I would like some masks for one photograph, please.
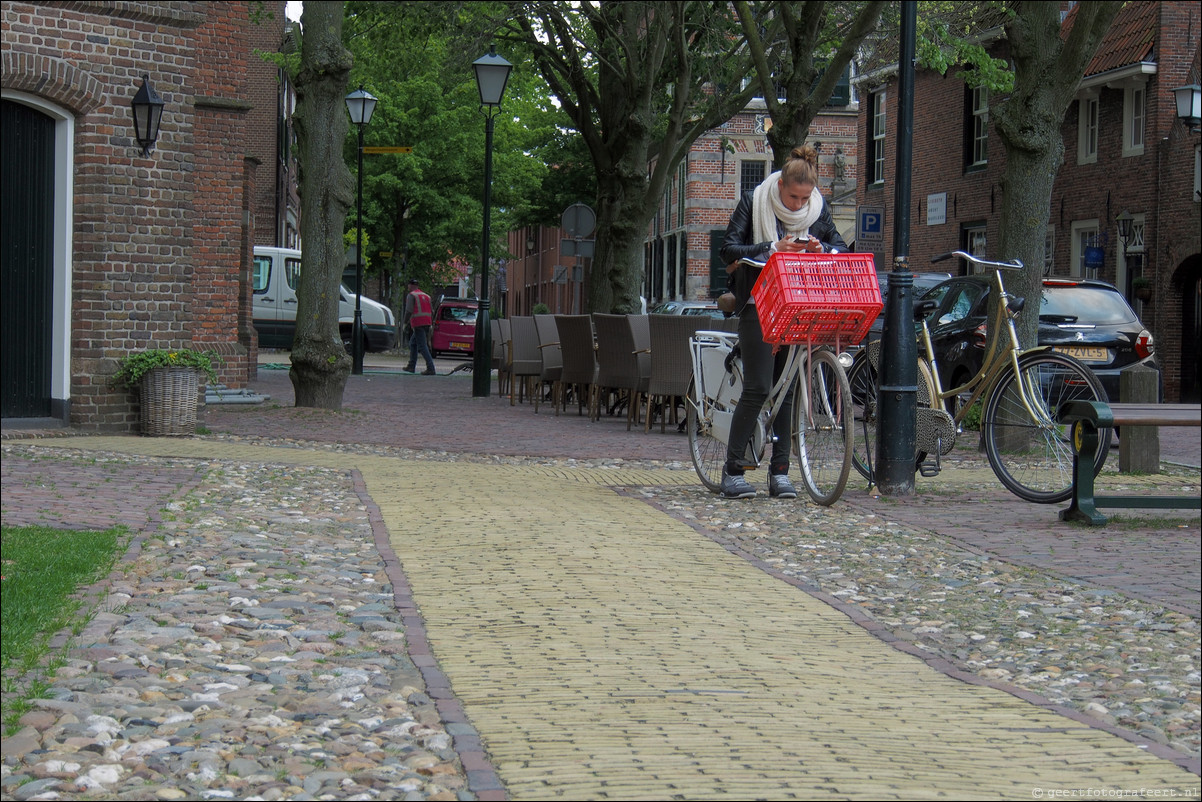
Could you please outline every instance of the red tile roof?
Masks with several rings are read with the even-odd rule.
[[[1146,61],[1155,60],[1156,35],[1159,3],[1148,0],[1138,0],[1126,3],[1116,16],[1085,73],[1086,77]],[[1076,4],[1067,15],[1062,26],[1062,36],[1066,36],[1070,30],[1080,4]]]

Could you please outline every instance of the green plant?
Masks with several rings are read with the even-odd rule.
[[[164,367],[189,367],[204,373],[209,380],[216,383],[218,378],[215,372],[215,364],[221,364],[221,357],[214,351],[203,352],[185,348],[179,349],[150,349],[130,354],[120,360],[114,378],[117,383],[130,387],[136,387],[146,373],[154,369]]]
[[[5,726],[11,729],[24,711],[30,708],[28,701],[44,692],[58,667],[64,664],[63,654],[71,647],[67,643],[56,653],[51,653],[50,639],[64,628],[77,635],[94,613],[94,603],[77,596],[77,589],[108,574],[128,539],[128,530],[123,527],[97,532],[64,531],[40,526],[18,527],[0,527],[3,558],[3,572],[0,580],[0,664],[5,674],[5,691],[14,695],[4,700],[3,713]]]
[[[550,314],[550,308],[544,303],[536,303],[532,309],[531,314],[535,315]]]
[[[1151,282],[1145,276],[1137,276],[1131,279],[1131,286],[1133,291],[1137,291],[1145,289],[1151,289]]]

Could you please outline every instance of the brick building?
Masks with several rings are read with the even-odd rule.
[[[49,419],[85,429],[126,432],[136,427],[138,412],[135,394],[112,385],[111,378],[122,355],[150,347],[187,347],[218,352],[224,360],[218,375],[229,387],[244,387],[256,364],[256,341],[251,317],[250,290],[253,204],[257,168],[272,157],[250,146],[248,65],[255,26],[276,24],[280,31],[267,37],[279,43],[284,22],[283,2],[272,4],[275,20],[251,21],[246,2],[5,2],[0,12],[5,165],[3,231],[3,416],[6,422]],[[165,104],[158,143],[145,155],[134,140],[130,103],[145,74]]]
[[[1198,136],[1176,118],[1173,88],[1199,81],[1199,5],[1186,2],[1144,1],[1124,5],[1082,79],[1062,126],[1065,156],[1055,183],[1045,241],[1045,270],[1048,274],[1095,277],[1113,283],[1126,294],[1154,336],[1163,373],[1166,401],[1198,400],[1199,282],[1202,277],[1202,226],[1198,190]],[[997,242],[1004,151],[990,124],[988,90],[969,90],[962,80],[919,70],[915,76],[910,251],[911,268],[922,271],[932,256],[957,248],[990,255],[989,244]],[[857,204],[885,207],[884,269],[891,263],[897,103],[895,66],[861,76],[862,113],[859,125],[859,151],[863,156]],[[1125,210],[1134,220],[1134,233],[1124,249],[1115,220]],[[1135,299],[1132,282],[1139,275],[1151,281],[1154,293],[1147,303]],[[1005,55],[1000,29],[992,32],[997,55]]]
[[[254,244],[300,249],[300,201],[298,189],[298,167],[295,148],[296,135],[292,120],[297,100],[296,89],[286,71],[258,54],[284,52],[293,49],[293,23],[282,21],[284,2],[266,4],[275,11],[275,19],[263,17],[259,23],[250,25],[248,33],[249,53],[247,82],[251,107],[247,117],[248,151],[261,161],[254,167]]]

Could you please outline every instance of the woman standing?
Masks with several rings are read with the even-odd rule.
[[[733,417],[720,494],[728,498],[753,498],[757,493],[743,475],[749,464],[745,456],[758,416],[775,380],[780,376],[787,355],[783,350],[774,355],[772,345],[765,343],[751,290],[760,270],[737,263],[744,258],[765,261],[775,252],[839,253],[848,250],[835,226],[828,206],[818,189],[817,152],[812,146],[795,147],[782,170],[772,173],[754,190],[743,194],[726,230],[721,256],[729,266],[739,321],[739,340],[743,363],[743,389]],[[769,468],[768,490],[772,497],[795,498],[797,494],[788,476],[790,458],[792,387],[773,425],[774,440]]]

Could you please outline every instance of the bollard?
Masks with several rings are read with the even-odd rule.
[[[1136,473],[1153,474],[1160,472],[1159,426],[1136,426],[1124,425],[1119,433],[1119,469],[1121,473]],[[1120,370],[1119,394],[1121,403],[1133,403],[1156,404],[1159,400],[1159,373],[1156,369],[1140,364]]]

